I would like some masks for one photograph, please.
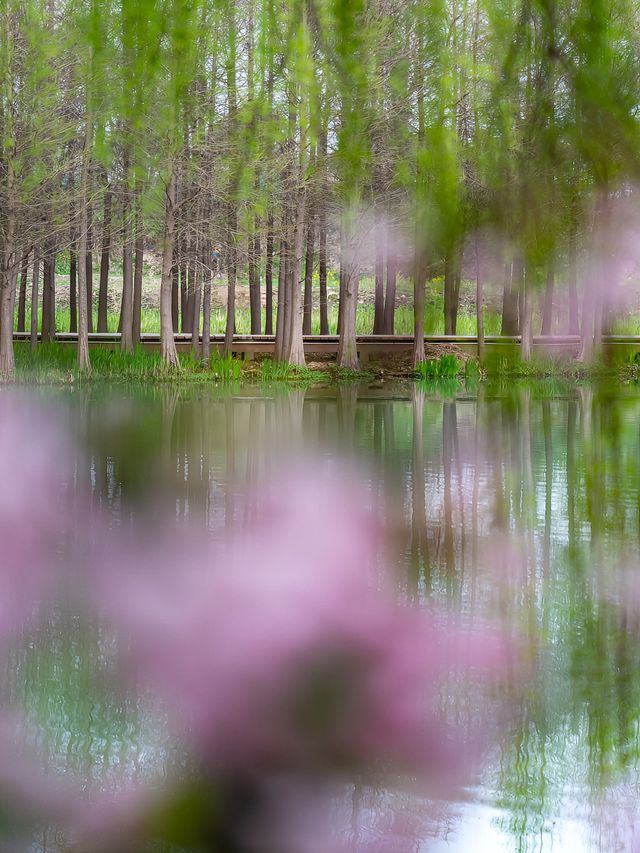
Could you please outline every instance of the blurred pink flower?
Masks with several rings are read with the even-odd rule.
[[[1,551],[0,558],[0,655],[7,638],[29,615],[55,580],[56,549],[62,532],[72,524],[62,500],[62,489],[69,455],[61,433],[49,411],[33,403],[17,392],[11,391],[0,395],[0,530]],[[42,429],[42,423],[47,423],[47,430]]]
[[[131,639],[130,650],[137,674],[164,700],[176,724],[187,731],[194,748],[215,772],[266,769],[343,768],[392,772],[402,770],[447,783],[459,769],[466,746],[460,732],[449,731],[435,705],[444,680],[461,669],[498,670],[504,659],[504,647],[488,630],[478,629],[468,634],[453,620],[438,614],[399,606],[383,572],[376,564],[381,541],[370,513],[363,510],[362,494],[353,483],[343,481],[327,490],[313,470],[280,479],[278,493],[263,496],[261,520],[224,548],[215,549],[199,538],[186,549],[184,543],[162,544],[162,551],[139,551],[138,570],[111,589],[112,614]]]

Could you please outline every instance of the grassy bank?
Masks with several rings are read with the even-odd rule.
[[[488,356],[481,366],[476,359],[456,352],[448,352],[439,357],[429,358],[414,369],[408,356],[373,356],[364,370],[358,373],[342,370],[332,361],[310,362],[308,367],[298,368],[263,357],[251,362],[214,353],[207,364],[189,354],[180,354],[180,370],[168,368],[163,364],[159,353],[139,349],[129,356],[97,346],[90,351],[92,370],[89,375],[77,371],[75,347],[58,343],[41,344],[32,352],[28,343],[15,344],[16,381],[29,384],[66,384],[90,382],[130,383],[134,382],[236,384],[270,385],[279,383],[308,385],[317,384],[328,385],[359,381],[381,384],[389,381],[408,380],[431,383],[444,383],[449,387],[460,381],[471,387],[483,380],[508,379],[555,380],[566,382],[597,380],[607,377],[619,382],[640,382],[640,362],[632,359],[609,362],[596,360],[588,365],[537,355],[528,363],[521,362],[515,353],[509,356]]]

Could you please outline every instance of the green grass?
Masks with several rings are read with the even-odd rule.
[[[431,359],[425,360],[417,364],[414,371],[418,378],[426,381],[438,379],[449,379],[457,377],[463,367],[463,363],[457,359],[455,355],[451,354],[446,354],[438,359]]]

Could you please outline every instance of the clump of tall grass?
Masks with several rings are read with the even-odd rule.
[[[229,384],[239,381],[242,375],[243,363],[240,359],[228,355],[224,355],[217,351],[212,354],[209,364],[212,379],[224,384]]]
[[[312,370],[305,366],[292,365],[285,362],[281,362],[268,358],[260,360],[259,373],[260,383],[267,384],[282,382],[311,383],[328,380],[330,376],[327,372]]]
[[[414,369],[415,375],[422,380],[448,379],[457,377],[461,370],[462,364],[455,355],[449,353],[444,355],[438,359],[427,359],[417,364]]]

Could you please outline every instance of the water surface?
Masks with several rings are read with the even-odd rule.
[[[640,391],[632,388],[513,386],[466,390],[407,387],[342,386],[335,391],[237,388],[226,390],[94,386],[51,395],[68,428],[81,442],[74,486],[117,526],[145,525],[150,515],[168,512],[180,526],[202,521],[214,537],[241,525],[254,514],[259,482],[277,483],[287,463],[312,454],[329,477],[351,463],[367,481],[372,506],[378,506],[400,597],[416,602],[433,600],[459,614],[502,619],[522,641],[527,662],[512,721],[471,786],[426,828],[420,850],[624,850],[629,848],[638,790],[640,695],[640,614],[632,602],[636,577],[640,601]],[[152,734],[158,724],[106,699],[95,679],[103,655],[96,635],[82,626],[52,626],[48,633],[46,662],[37,650],[15,660],[14,690],[46,732],[47,748],[57,763],[110,785],[111,768],[127,766],[132,777],[156,767],[169,774],[173,758]]]

